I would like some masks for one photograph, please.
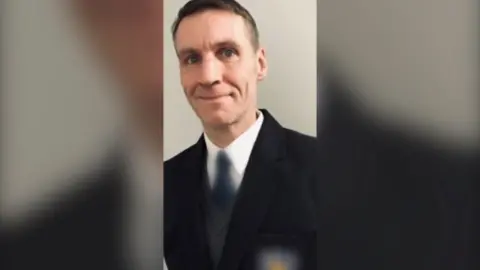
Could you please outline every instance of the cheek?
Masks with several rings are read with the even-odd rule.
[[[247,99],[251,95],[250,91],[251,89],[251,85],[255,83],[255,75],[251,71],[251,67],[240,67],[231,67],[226,70],[224,77],[225,81],[236,89],[235,94],[237,99],[242,99],[240,100]]]
[[[181,71],[180,77],[180,81],[185,93],[188,97],[192,96],[194,91],[195,85],[196,84],[194,79],[190,75],[185,72]]]

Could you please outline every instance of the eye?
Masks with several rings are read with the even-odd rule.
[[[219,53],[220,53],[221,56],[226,58],[230,58],[236,55],[237,55],[237,51],[233,49],[229,48],[223,48],[225,49],[221,49]]]
[[[193,54],[194,55],[190,55],[185,58],[184,61],[185,64],[189,65],[197,63],[200,59],[201,58],[197,55]]]

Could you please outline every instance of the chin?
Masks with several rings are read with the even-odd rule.
[[[203,121],[206,125],[214,127],[219,127],[228,125],[232,122],[227,119],[218,117],[211,117],[209,118],[204,118],[204,121]]]
[[[213,112],[215,113],[210,113],[201,117],[205,125],[212,126],[212,127],[219,126],[219,127],[231,124],[233,121],[231,115],[227,113],[223,112]]]

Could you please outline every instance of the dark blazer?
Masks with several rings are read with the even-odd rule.
[[[313,138],[282,127],[266,110],[261,110],[265,118],[249,160],[233,211],[221,259],[218,266],[219,270],[255,269],[255,257],[262,253],[262,248],[281,246],[293,252],[295,250],[297,259],[301,260],[305,269],[317,269],[317,245],[318,233],[316,209],[314,197],[317,196],[312,188],[314,177],[314,157],[316,142]],[[197,143],[165,163],[164,191],[165,195],[164,210],[164,247],[167,266],[170,270],[191,269],[214,269],[210,258],[205,225],[205,211],[204,178],[206,154],[206,147],[202,136]]]
[[[49,207],[39,209],[31,213],[31,221],[27,224],[4,232],[6,237],[6,252],[1,255],[6,263],[5,270],[41,269],[109,269],[113,270],[122,269],[125,264],[121,251],[122,243],[121,222],[124,202],[122,164],[117,155],[113,156],[99,169],[81,176],[83,183],[68,192],[55,198]]]
[[[472,186],[475,168],[469,157],[409,134],[407,130],[397,129],[377,122],[363,110],[353,94],[333,77],[324,77],[322,108],[318,109],[317,140],[283,129],[268,113],[248,165],[239,201],[235,208],[219,269],[252,269],[246,264],[257,246],[266,243],[269,235],[275,235],[278,244],[288,245],[288,237],[295,234],[298,239],[312,239],[304,241],[311,264],[306,269],[426,269],[473,269],[475,254],[472,247],[479,241],[472,240],[478,234],[474,228],[472,202],[473,195]],[[202,138],[196,144],[169,161],[165,165],[165,249],[167,264],[171,270],[184,269],[211,269],[204,224],[202,184],[206,150]]]

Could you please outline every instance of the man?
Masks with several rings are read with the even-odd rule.
[[[259,110],[257,106],[257,83],[266,77],[268,68],[265,50],[261,47],[258,30],[254,20],[248,11],[235,1],[208,0],[191,0],[182,7],[173,26],[173,39],[180,66],[181,83],[188,101],[202,123],[204,131],[197,143],[165,163],[165,197],[164,242],[166,261],[170,269],[219,269],[224,270],[247,269],[317,269],[317,224],[314,197],[311,187],[315,178],[313,168],[315,139],[282,127],[267,110]]]
[[[78,181],[75,187],[61,194],[53,194],[54,199],[48,207],[43,206],[41,212],[32,213],[31,218],[25,225],[9,232],[9,244],[6,255],[8,269],[162,269],[163,262],[162,239],[162,146],[163,46],[163,0],[124,0],[120,1],[102,0],[71,0],[69,6],[82,31],[91,43],[93,51],[103,62],[122,88],[120,93],[126,107],[126,127],[113,146],[104,163],[100,164],[98,169],[71,180]]]

